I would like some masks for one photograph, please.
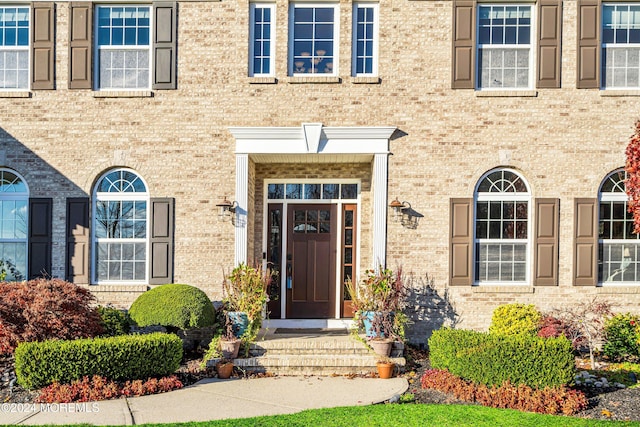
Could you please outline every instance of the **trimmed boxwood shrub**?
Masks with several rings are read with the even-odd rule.
[[[523,334],[536,335],[538,331],[540,322],[542,317],[540,313],[533,304],[512,303],[498,306],[494,311],[492,315],[492,321],[489,328],[489,332],[502,335],[512,335]]]
[[[181,284],[167,284],[152,289],[139,296],[132,305],[129,311],[130,318],[139,326],[143,327],[157,325],[182,329],[197,328],[215,325],[215,310],[212,303],[203,291],[193,286]]]
[[[98,306],[97,310],[101,318],[101,324],[105,332],[100,336],[112,336],[125,335],[130,333],[131,325],[131,321],[126,311],[120,310],[111,306]]]
[[[555,387],[568,384],[573,380],[575,365],[571,344],[565,337],[551,338],[541,338],[522,334],[509,336],[504,336],[466,330],[441,329],[434,332],[429,340],[430,358],[431,366],[436,369],[446,369],[455,375],[476,383],[488,385],[502,385],[506,380],[514,384],[525,384],[533,388]]]
[[[81,379],[85,376],[101,375],[111,380],[123,380],[144,379],[155,376],[162,376],[172,374],[179,368],[183,353],[182,340],[173,334],[155,333],[146,335],[126,335],[114,337],[63,341],[53,341],[22,343],[15,350],[15,366],[18,383],[27,388],[40,388],[54,382],[65,383]]]

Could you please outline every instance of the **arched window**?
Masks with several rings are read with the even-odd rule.
[[[26,183],[16,172],[6,169],[0,168],[0,277],[5,276],[5,280],[10,281],[23,280],[27,278],[28,218],[28,212],[29,192]]]
[[[149,196],[146,185],[140,176],[128,169],[111,170],[99,179],[94,192],[93,217],[93,235],[94,283],[138,282],[144,284],[147,280],[148,227],[148,216]]]
[[[599,193],[599,223],[598,232],[599,236],[598,275],[598,281],[602,283],[613,282],[640,282],[639,243],[638,235],[633,233],[633,215],[627,209],[628,196],[625,192],[625,184],[626,174],[622,168],[609,174],[602,182]]]
[[[475,281],[482,284],[499,283],[523,284],[528,282],[528,260],[530,237],[529,224],[531,195],[528,186],[522,177],[514,171],[506,169],[498,169],[485,174],[478,183],[475,194]]]

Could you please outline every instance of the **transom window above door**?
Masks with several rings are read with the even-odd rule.
[[[272,183],[268,185],[268,199],[308,200],[357,199],[358,193],[358,184],[354,183],[346,183],[342,184],[338,183]]]

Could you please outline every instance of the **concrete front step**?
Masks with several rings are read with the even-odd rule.
[[[314,340],[293,339],[289,340],[265,341],[258,342],[251,345],[250,352],[251,356],[259,356],[267,353],[271,355],[280,354],[293,354],[297,355],[308,354],[317,354],[328,353],[350,355],[348,354],[365,355],[370,354],[370,350],[364,345],[354,339],[346,340]]]
[[[324,375],[367,374],[377,372],[376,364],[377,358],[372,355],[346,355],[316,354],[314,355],[268,355],[234,360],[234,365],[242,370],[250,372],[266,372],[281,375]],[[405,364],[405,358],[392,358],[398,370],[403,371]]]

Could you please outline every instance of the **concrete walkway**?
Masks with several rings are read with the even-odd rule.
[[[405,378],[395,378],[386,380],[365,378],[325,377],[271,377],[273,378],[219,380],[207,379],[180,390],[156,395],[106,401],[69,404],[36,404],[30,405],[0,404],[0,424],[40,425],[45,424],[70,424],[85,423],[97,425],[131,425],[147,423],[165,423],[199,421],[295,413],[306,409],[331,407],[365,405],[383,402],[407,391],[408,384]]]

